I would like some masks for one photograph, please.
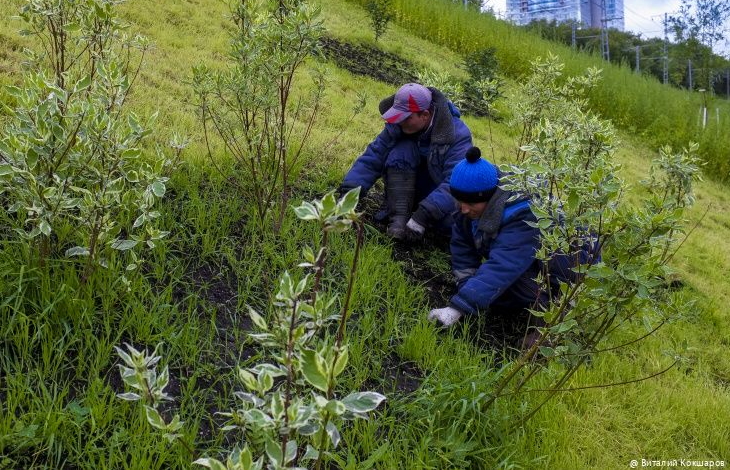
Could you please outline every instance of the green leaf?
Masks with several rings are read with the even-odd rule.
[[[139,182],[139,175],[137,171],[135,170],[130,170],[125,173],[125,177],[127,181],[131,183],[135,183]]]
[[[264,394],[272,388],[274,384],[273,376],[266,371],[261,371],[258,376],[258,380],[259,386],[258,390],[263,394]]]
[[[287,464],[295,459],[297,454],[297,448],[298,448],[296,440],[290,440],[286,443],[285,450],[284,464]]]
[[[181,429],[184,424],[184,422],[180,420],[180,416],[176,414],[173,418],[171,422],[167,425],[167,430],[173,432],[177,431],[177,430]]]
[[[0,176],[4,176],[9,175],[14,173],[13,167],[9,164],[0,164]]]
[[[329,421],[326,426],[326,431],[335,449],[339,443],[341,438],[339,431],[333,422]]]
[[[166,191],[166,189],[165,184],[159,181],[154,181],[156,182],[152,183],[151,187],[153,194],[159,198],[163,197]]]
[[[568,332],[573,328],[578,325],[576,319],[569,319],[551,327],[550,332],[558,334],[562,334]]]
[[[268,331],[268,326],[266,322],[263,317],[256,312],[253,308],[249,307],[248,312],[251,319],[255,326],[264,331]]]
[[[40,232],[47,236],[50,236],[51,232],[51,227],[49,223],[45,220],[41,220],[39,224],[38,228]]]
[[[58,190],[58,188],[54,186],[50,186],[50,187],[45,188],[42,193],[43,198],[51,198],[55,196]]]
[[[243,468],[243,469],[248,470],[252,468],[253,464],[253,455],[247,444],[243,448],[240,453],[239,461]]]
[[[371,392],[356,392],[349,395],[342,400],[343,403],[348,410],[354,413],[362,413],[371,411],[378,407],[381,402],[385,400],[385,396],[375,392]]]
[[[111,248],[121,251],[129,250],[135,247],[140,241],[134,240],[129,240],[117,239],[111,244]]]
[[[319,451],[310,445],[308,443],[307,446],[305,454],[302,456],[301,461],[311,460],[315,460],[319,458]]]
[[[267,434],[265,444],[265,449],[266,453],[277,468],[283,465],[283,456],[281,450],[281,446],[276,442],[269,436]]]
[[[139,216],[135,220],[133,224],[133,228],[135,228],[141,226],[147,219],[148,218],[147,215],[143,213]]]
[[[331,399],[327,404],[325,408],[327,411],[337,416],[344,414],[347,409],[344,404],[345,403],[335,399]]]
[[[302,372],[306,380],[314,387],[324,392],[328,392],[328,379],[324,365],[324,360],[320,354],[316,351],[311,349],[305,349],[301,355],[301,364]]]
[[[258,409],[250,409],[245,412],[247,422],[251,424],[253,428],[263,429],[267,429],[273,427],[274,423],[271,417],[262,411]]]
[[[280,392],[274,392],[271,398],[271,416],[277,419],[283,415],[284,411],[284,400]]]
[[[319,215],[316,207],[308,202],[304,202],[302,205],[294,208],[295,213],[299,219],[304,220],[315,220],[319,219]]]
[[[359,200],[360,186],[347,192],[339,202],[338,204],[339,208],[338,213],[341,215],[348,214],[353,211],[354,211],[356,207]]]
[[[221,462],[213,458],[200,458],[193,462],[193,464],[197,464],[211,469],[212,470],[227,470],[226,466]]]
[[[85,90],[91,86],[92,80],[91,75],[87,75],[83,77],[74,85],[74,92],[79,92]]]
[[[349,355],[347,345],[345,345],[341,350],[339,355],[334,365],[333,375],[335,378],[341,374],[345,368],[348,362]]]
[[[280,300],[294,300],[294,296],[293,289],[294,291],[293,281],[288,271],[285,271],[280,279],[279,288],[279,292],[276,297]]]
[[[555,356],[555,351],[553,348],[549,347],[540,346],[539,349],[540,354],[544,357],[548,358],[554,356]]]
[[[322,206],[321,216],[325,218],[330,216],[334,214],[337,206],[337,202],[332,191],[324,196],[321,202]]]
[[[155,429],[165,430],[167,426],[157,410],[149,406],[145,405],[145,408],[147,420]]]
[[[117,394],[117,398],[119,398],[126,401],[137,401],[143,398],[139,395],[135,393],[129,392],[121,394]]]
[[[247,389],[251,391],[257,391],[258,387],[258,383],[254,375],[249,371],[239,367],[238,372],[238,378]]]
[[[79,246],[75,246],[66,250],[65,255],[66,257],[79,256],[88,256],[90,253],[88,248]]]

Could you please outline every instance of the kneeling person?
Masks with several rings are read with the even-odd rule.
[[[438,89],[410,83],[401,87],[396,94],[381,101],[380,111],[385,122],[384,129],[357,159],[345,177],[340,187],[341,192],[361,186],[361,198],[380,177],[384,177],[389,220],[388,235],[396,239],[420,239],[428,228],[443,228],[450,233],[451,215],[455,208],[454,202],[449,193],[449,177],[453,168],[463,157],[472,144],[470,131],[460,118],[460,112]]]
[[[450,191],[459,206],[459,214],[455,217],[450,245],[453,271],[459,288],[447,307],[432,310],[428,316],[428,320],[434,320],[445,326],[453,325],[463,314],[474,314],[491,308],[513,312],[529,309],[537,309],[548,302],[548,293],[543,291],[535,280],[540,272],[541,264],[535,257],[540,245],[540,231],[525,222],[537,220],[531,210],[529,198],[522,196],[513,198],[514,194],[498,187],[500,174],[495,165],[483,159],[478,148],[472,146],[466,154],[466,159],[455,166],[450,178]]]

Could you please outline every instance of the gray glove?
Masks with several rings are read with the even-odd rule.
[[[451,307],[444,307],[446,308],[435,309],[431,310],[427,317],[429,321],[435,321],[441,325],[447,327],[452,325],[457,322],[462,315],[462,313],[455,309]]]
[[[406,238],[411,241],[415,241],[417,242],[422,240],[425,232],[426,228],[411,217],[406,224]]]

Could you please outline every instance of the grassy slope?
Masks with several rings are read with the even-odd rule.
[[[667,363],[662,351],[687,340],[692,365],[640,384],[565,394],[553,402],[520,434],[495,442],[479,442],[476,451],[495,444],[485,461],[545,468],[624,468],[631,458],[730,458],[730,432],[722,416],[730,416],[730,361],[726,353],[730,323],[725,307],[729,301],[726,274],[730,268],[730,218],[727,188],[709,182],[697,185],[697,205],[692,211],[692,220],[699,220],[707,207],[712,208],[677,255],[676,265],[685,283],[701,298],[695,313],[687,320],[667,327],[638,350],[603,356],[573,380],[573,386],[619,381],[653,373]],[[157,44],[144,69],[132,104],[141,114],[160,109],[157,137],[162,143],[174,132],[189,134],[194,143],[185,155],[192,161],[204,162],[198,127],[188,102],[191,98],[186,82],[192,66],[200,62],[219,63],[226,46],[224,8],[213,0],[168,0],[164,2],[133,1],[122,7],[126,17]],[[434,380],[458,384],[484,368],[488,359],[474,345],[449,335],[438,336],[423,320],[426,306],[420,298],[422,291],[409,285],[379,238],[369,240],[361,272],[365,274],[356,296],[359,308],[381,311],[381,316],[364,313],[357,336],[353,337],[353,367],[351,382],[356,387],[379,373],[378,353],[367,348],[395,349],[434,373]],[[380,127],[375,106],[380,97],[392,91],[388,86],[332,68],[326,113],[318,124],[311,149],[316,164],[310,175],[313,191],[321,191],[335,184],[349,164]],[[419,414],[405,402],[394,399],[379,423],[361,424],[347,438],[351,447],[367,452],[379,447],[387,435],[389,446],[377,468],[437,466],[430,454],[434,447],[422,432],[432,430],[422,420],[403,427],[399,413]],[[393,27],[380,44],[418,63],[442,69],[455,68],[460,60],[452,52]],[[328,29],[336,36],[351,39],[369,39],[365,13],[347,3],[328,1],[324,12]],[[513,141],[507,126],[468,118],[478,144],[485,148],[494,147],[497,161],[507,160]],[[617,156],[624,165],[624,178],[634,182],[642,177],[653,154],[638,140],[626,135]],[[366,112],[356,117],[334,144],[327,145],[342,130],[357,91],[366,91],[371,98]],[[226,249],[226,223],[198,237],[211,245],[203,251],[214,254]],[[229,202],[205,199],[199,217],[212,216],[204,210],[236,210]],[[153,324],[154,334],[133,330],[129,333],[153,341],[172,332]],[[0,25],[1,39],[11,37],[16,26],[5,20]],[[184,363],[195,363],[196,354],[176,351]],[[0,72],[13,68],[12,62],[0,53]],[[256,295],[239,286],[239,293],[244,300]],[[291,246],[280,265],[296,254]],[[380,339],[368,338],[369,327]],[[444,455],[442,463],[456,458],[452,455]]]

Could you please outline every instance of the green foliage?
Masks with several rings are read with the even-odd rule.
[[[248,367],[268,359],[250,348],[245,304],[265,312],[276,289],[276,274],[296,265],[303,246],[311,242],[315,224],[298,224],[289,210],[279,237],[265,235],[249,216],[256,210],[227,182],[242,170],[224,160],[219,174],[206,157],[201,128],[190,108],[185,70],[209,58],[213,68],[222,65],[229,42],[224,5],[216,0],[157,2],[131,0],[121,5],[120,14],[150,37],[155,45],[125,106],[144,117],[159,109],[155,132],[143,141],[143,154],[177,130],[192,136],[192,147],[184,152],[185,165],[171,173],[155,224],[172,235],[147,253],[144,276],[130,276],[131,290],[123,289],[113,269],[96,269],[85,292],[68,288],[78,283],[70,260],[54,260],[52,278],[26,263],[26,246],[18,241],[0,212],[0,469],[190,468],[190,462],[207,455],[227,463],[224,451],[239,442],[240,430],[217,434],[222,419],[214,412],[229,410],[239,389],[235,366]],[[523,395],[521,400],[501,399],[492,410],[482,411],[480,394],[492,389],[502,353],[467,331],[439,332],[421,318],[435,296],[432,280],[424,287],[407,276],[412,268],[374,229],[367,232],[352,298],[353,319],[348,322],[348,363],[338,380],[338,394],[351,390],[377,390],[389,398],[370,420],[350,421],[340,428],[341,443],[326,454],[328,466],[346,469],[483,468],[624,468],[636,449],[650,449],[652,454],[721,459],[730,454],[726,429],[705,416],[730,416],[730,368],[724,334],[730,326],[724,307],[730,299],[726,280],[730,220],[727,188],[709,180],[696,187],[697,204],[687,212],[695,228],[672,262],[683,285],[674,295],[700,298],[683,321],[665,325],[640,348],[624,348],[595,355],[590,365],[577,371],[569,387],[608,383],[653,374],[667,359],[663,352],[687,342],[689,363],[648,382],[567,393],[549,402],[518,434],[505,432],[539,392]],[[381,126],[376,113],[346,126],[356,91],[379,97],[391,92],[388,86],[333,68],[328,73],[336,93],[326,94],[324,118],[312,130],[317,149],[345,127],[332,152],[318,152],[293,189],[292,198],[314,189],[324,193]],[[122,392],[113,346],[128,341],[150,350],[164,340],[162,368],[169,364],[171,380],[165,391],[177,399],[158,408],[166,423],[177,413],[186,421],[174,446],[149,424],[143,404],[122,402],[115,395]],[[622,165],[619,175],[630,183],[628,198],[642,194],[637,179],[647,177],[646,164],[656,153],[646,141],[665,143],[663,127],[681,134],[671,111],[653,131],[619,133],[622,141],[613,158]],[[33,38],[13,39],[16,0],[0,1],[0,81],[21,86],[20,49],[36,45]],[[340,39],[359,41],[371,34],[364,10],[333,0],[323,7],[327,26]],[[455,71],[461,59],[449,49],[404,33],[393,47],[406,56]],[[606,68],[603,82],[618,83],[633,93],[626,96],[652,112],[656,107],[644,105],[652,92]],[[333,267],[350,265],[352,237],[332,236],[330,256]],[[492,123],[499,161],[514,143],[507,124]],[[726,152],[724,127],[701,133],[701,147]],[[524,48],[519,35],[497,25],[476,35],[495,35],[494,46],[505,40]],[[646,328],[641,321],[634,328],[608,340],[607,348],[633,339]],[[485,120],[466,118],[478,142],[484,139]],[[670,111],[686,98],[678,92],[663,99]],[[561,364],[554,363],[533,387],[545,385]],[[341,270],[334,268],[322,282],[340,284]],[[586,68],[566,64],[566,76]],[[690,122],[698,119],[689,107],[684,108]],[[613,101],[622,108],[621,93]],[[475,22],[487,19],[472,13]]]
[[[376,42],[386,32],[389,22],[393,19],[392,6],[392,0],[368,0],[365,7],[370,17],[371,26],[375,36]]]
[[[502,96],[501,90],[502,82],[497,76],[497,61],[492,47],[487,49],[469,54],[464,59],[464,66],[470,77],[463,81],[458,79],[446,72],[441,72],[426,68],[421,70],[417,73],[418,81],[427,86],[435,87],[444,93],[457,107],[461,108],[466,112],[478,116],[488,116],[495,117],[493,103]]]
[[[495,117],[493,108],[494,102],[502,96],[501,88],[502,86],[502,80],[497,76],[498,68],[498,62],[496,56],[496,49],[491,47],[476,51],[466,55],[464,59],[464,67],[469,75],[469,79],[464,84],[464,99],[469,105],[469,110],[477,115]]]
[[[153,221],[161,214],[153,206],[166,192],[164,172],[170,162],[161,154],[151,157],[145,156],[139,146],[150,133],[150,124],[123,109],[132,85],[129,73],[136,50],[142,56],[149,46],[142,37],[128,38],[124,33],[124,27],[114,15],[114,2],[102,1],[31,1],[23,9],[21,16],[28,28],[24,33],[39,38],[45,50],[45,56],[28,51],[28,63],[22,87],[7,87],[6,92],[13,102],[5,108],[8,116],[0,136],[0,201],[11,216],[7,219],[21,239],[37,246],[39,263],[43,264],[61,248],[67,256],[86,257],[83,279],[87,279],[96,265],[106,266],[114,251],[130,251],[132,260],[126,268],[133,271],[139,264],[134,248],[145,245],[152,247],[168,233],[154,227]]]
[[[244,391],[235,392],[239,408],[220,414],[231,419],[222,431],[240,430],[246,436],[244,448],[235,447],[224,463],[214,458],[200,458],[193,463],[210,468],[238,469],[281,468],[298,468],[299,463],[313,460],[316,467],[320,469],[328,447],[336,448],[341,441],[340,427],[344,421],[364,418],[386,398],[382,395],[371,391],[351,393],[339,399],[335,394],[339,376],[344,372],[348,362],[348,347],[344,339],[344,332],[362,237],[362,227],[355,211],[358,201],[359,187],[350,191],[337,201],[332,191],[322,199],[304,203],[295,209],[298,219],[318,221],[322,236],[322,245],[316,257],[312,248],[304,249],[305,262],[299,266],[314,270],[314,283],[308,275],[296,280],[286,271],[281,278],[273,306],[273,311],[268,320],[249,307],[249,316],[258,331],[248,335],[265,350],[275,362],[263,362],[249,368],[237,367],[237,378]],[[117,395],[121,399],[133,401],[144,400],[153,406],[145,406],[147,420],[152,426],[165,432],[164,436],[171,441],[181,436],[173,433],[183,426],[177,414],[168,425],[155,409],[158,403],[171,398],[163,392],[169,376],[167,367],[158,376],[154,367],[162,357],[139,352],[128,344],[129,354],[115,348],[127,366],[120,365],[123,381],[137,391]],[[329,235],[344,232],[354,224],[358,226],[358,237],[349,277],[346,297],[340,314],[334,313],[336,298],[321,290],[321,278],[326,268],[327,242]],[[327,334],[328,328],[335,323],[340,323],[334,337]],[[303,455],[298,454],[305,445],[307,449]]]
[[[559,390],[587,359],[599,353],[599,346],[605,338],[638,321],[646,326],[646,334],[626,343],[636,344],[689,307],[666,294],[666,284],[670,272],[668,266],[677,234],[682,232],[682,211],[691,202],[692,184],[699,177],[695,145],[675,156],[669,149],[663,149],[648,186],[649,195],[637,205],[626,205],[622,199],[625,184],[617,177],[618,168],[613,161],[615,138],[612,126],[586,110],[584,91],[596,85],[597,71],[590,71],[584,76],[558,82],[562,67],[553,56],[544,61],[535,61],[533,76],[523,94],[529,97],[518,113],[523,139],[519,148],[519,164],[509,166],[509,189],[533,196],[532,209],[538,221],[531,224],[540,229],[542,244],[536,256],[545,268],[538,280],[543,291],[551,298],[546,311],[534,311],[546,324],[538,329],[542,337],[521,357],[497,387],[497,393],[516,393],[525,388],[534,374],[532,358],[539,353],[549,362],[558,361],[566,368],[546,388],[546,397],[522,417],[528,419]],[[561,263],[561,259],[575,266],[561,279],[551,278],[550,265]]]
[[[121,377],[125,385],[132,388],[135,392],[125,392],[116,396],[121,399],[128,401],[141,401],[145,403],[144,409],[147,420],[152,427],[164,432],[163,436],[170,442],[173,442],[182,435],[176,433],[184,424],[176,414],[170,423],[166,423],[156,408],[162,403],[173,399],[164,390],[169,382],[169,371],[167,366],[158,374],[155,367],[162,357],[157,355],[160,343],[149,356],[146,351],[139,351],[127,343],[127,352],[116,346],[114,348],[124,364],[119,364]]]
[[[727,62],[713,53],[713,47],[725,38],[726,31],[725,24],[730,17],[730,4],[721,0],[683,0],[678,14],[669,17],[667,26],[673,31],[676,39],[694,62],[694,70],[690,72],[691,77],[686,84],[691,89],[701,89],[710,90],[714,89],[715,71],[727,66]]]
[[[440,72],[430,69],[423,69],[417,72],[418,82],[426,86],[437,88],[458,107],[464,104],[465,99],[463,83],[448,73],[446,72]]]
[[[210,133],[215,134],[222,142],[226,153],[234,158],[237,166],[245,175],[234,181],[244,194],[256,203],[257,218],[263,224],[271,208],[275,205],[275,231],[282,222],[294,173],[299,166],[303,147],[309,136],[317,116],[325,84],[323,71],[314,75],[314,89],[309,97],[295,100],[293,93],[296,72],[310,54],[317,54],[322,30],[319,10],[305,1],[296,0],[260,1],[230,1],[231,17],[236,27],[229,52],[230,62],[227,72],[212,71],[203,66],[194,69],[193,83],[204,128],[208,153],[215,166],[219,156],[214,151]]]

